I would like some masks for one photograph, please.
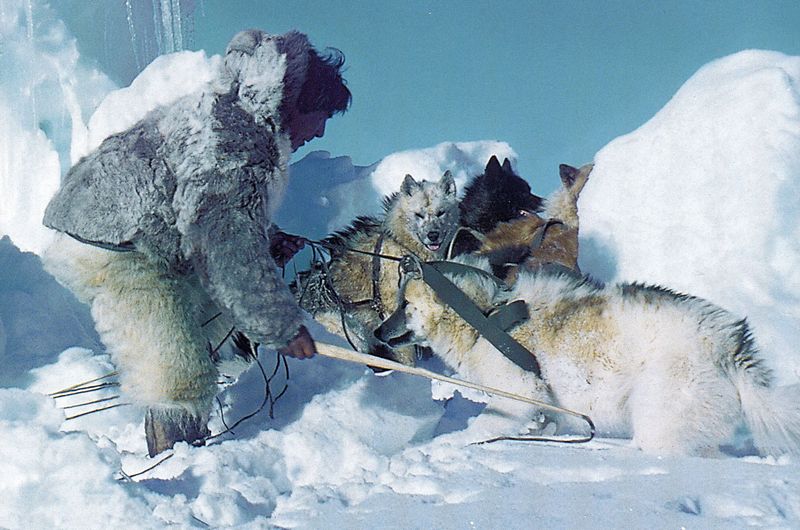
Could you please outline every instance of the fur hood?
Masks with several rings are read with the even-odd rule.
[[[291,31],[283,35],[273,36],[259,30],[246,30],[236,34],[227,47],[220,75],[221,89],[225,91],[236,91],[242,106],[248,113],[261,120],[271,116],[279,121],[280,117],[281,104],[294,105],[301,91],[307,73],[311,43],[305,34],[295,31]]]

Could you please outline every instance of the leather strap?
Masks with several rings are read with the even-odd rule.
[[[65,233],[79,242],[97,247],[106,250],[118,252],[131,252],[136,250],[135,245],[131,242],[124,242],[119,244],[115,244],[99,241],[89,240],[68,232]]]
[[[544,225],[542,225],[537,234],[532,241],[530,246],[531,250],[535,250],[539,248],[542,244],[546,235],[547,230],[552,226],[558,224],[564,224],[563,222],[557,219],[551,218],[546,221]]]
[[[541,377],[541,369],[533,353],[525,348],[498,325],[504,318],[496,317],[492,320],[486,317],[477,305],[443,274],[439,267],[444,269],[453,268],[449,265],[444,267],[441,262],[426,263],[413,256],[406,256],[402,266],[404,271],[410,272],[416,269],[421,272],[422,278],[436,293],[440,299],[454,310],[484,338],[510,360],[525,370],[534,373],[537,377]],[[519,311],[519,305],[517,305],[513,311]],[[467,269],[475,268],[463,266]]]
[[[386,320],[385,307],[383,303],[380,290],[381,254],[382,247],[385,236],[385,232],[381,232],[376,242],[372,257],[372,285],[373,297],[372,304],[378,315],[381,320]]]
[[[507,332],[518,324],[528,320],[530,316],[527,304],[522,300],[517,300],[501,306],[487,316],[488,321],[492,323],[502,330]]]

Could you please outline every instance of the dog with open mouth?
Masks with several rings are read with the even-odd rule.
[[[346,229],[326,238],[325,242],[331,249],[331,258],[324,271],[320,266],[299,274],[294,289],[300,305],[330,331],[341,336],[347,336],[356,348],[360,351],[411,365],[417,360],[414,347],[393,349],[376,340],[373,332],[387,315],[394,311],[399,274],[396,264],[345,249],[351,249],[399,257],[412,253],[424,260],[441,260],[459,226],[459,203],[455,181],[448,170],[438,182],[417,181],[410,175],[406,175],[398,191],[384,198],[384,218],[360,216]]]

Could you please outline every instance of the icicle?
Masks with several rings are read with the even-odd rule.
[[[11,163],[12,165],[11,157],[12,147],[6,139],[11,135],[11,127],[6,125],[6,119],[0,122],[0,136],[3,140],[0,144],[0,189],[5,190],[0,196],[0,213],[13,211],[13,193],[10,191],[14,189],[15,184],[12,179]],[[0,216],[0,225],[6,220],[1,214]],[[4,233],[3,226],[0,226],[0,233]]]
[[[181,5],[180,0],[172,0],[172,11],[171,9],[173,26],[174,44],[174,51],[180,51],[184,49],[183,42],[182,19]]]
[[[33,0],[28,0],[26,7],[27,27],[27,37],[32,50],[34,47],[34,28],[33,5]],[[32,124],[34,128],[38,128],[38,118],[36,92],[36,85],[34,82],[30,87],[30,96],[32,116]]]
[[[68,167],[75,163],[88,153],[88,128],[82,117],[81,108],[75,88],[77,84],[73,75],[66,79],[64,75],[59,75],[59,81],[64,99],[64,110],[63,114],[68,116],[71,122],[72,137],[70,149],[70,159]]]
[[[33,32],[34,28],[33,19],[33,0],[28,0],[26,7],[27,23],[27,35],[28,39],[32,44],[33,40]]]
[[[160,0],[152,0],[152,5],[153,25],[156,41],[157,50],[160,52],[164,49],[164,38],[162,30],[161,17],[161,13]]]
[[[141,63],[137,41],[136,31],[132,4],[131,0],[125,0],[127,15],[127,19],[132,46],[134,51],[134,55],[136,62],[137,70],[140,70],[144,67]]]
[[[175,51],[174,46],[175,41],[174,36],[172,20],[171,5],[170,0],[161,0],[161,15],[162,20],[161,26],[164,33],[164,49],[158,50],[162,53],[170,53]]]

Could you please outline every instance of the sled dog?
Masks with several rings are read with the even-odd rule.
[[[402,256],[410,249],[423,259],[441,259],[446,255],[453,255],[456,247],[453,237],[458,235],[460,247],[455,254],[477,250],[484,236],[500,223],[535,214],[542,210],[542,198],[532,193],[529,184],[514,172],[508,159],[501,164],[494,154],[489,160],[483,173],[473,178],[466,187],[463,198],[454,207],[455,193],[447,193],[441,202],[450,238],[437,248],[426,246],[419,236],[426,230],[413,228],[421,217],[411,213],[415,208],[428,213],[438,209],[432,201],[423,207],[424,201],[410,199],[398,204],[398,197],[405,195],[425,197],[424,188],[434,186],[428,182],[418,186],[404,182],[402,192],[384,199],[385,214],[383,219],[368,217],[358,217],[349,228],[326,239],[326,243],[339,247],[343,246],[373,252],[378,244],[382,234],[389,234],[388,247],[384,247],[388,239],[382,239],[383,253]],[[411,348],[401,348],[401,352],[393,351],[374,339],[374,330],[394,307],[399,276],[396,265],[377,261],[367,256],[344,252],[333,252],[328,275],[320,268],[301,273],[295,289],[301,305],[332,332],[344,335],[342,320],[346,323],[347,334],[360,351],[379,355],[408,364],[414,364],[414,354]],[[381,289],[376,289],[373,275],[379,271]],[[456,222],[452,216],[452,208],[457,208]],[[391,244],[397,240],[403,248]],[[378,303],[372,301],[376,291]]]
[[[498,224],[484,239],[477,253],[488,258],[494,273],[513,285],[518,269],[535,269],[548,265],[555,265],[579,273],[578,260],[578,244],[579,223],[577,203],[581,192],[588,180],[593,164],[586,164],[579,169],[562,163],[559,169],[562,187],[545,200],[545,212],[540,216],[535,214]]]
[[[661,454],[716,456],[741,424],[749,428],[755,447],[763,454],[800,453],[800,390],[796,387],[774,388],[772,373],[759,354],[747,322],[702,299],[658,287],[634,283],[603,286],[567,274],[522,270],[514,287],[509,289],[475,272],[449,277],[487,314],[509,301],[524,300],[531,316],[508,332],[536,357],[541,368],[541,379],[508,360],[448,307],[444,306],[417,273],[404,274],[399,293],[399,309],[376,330],[376,335],[391,344],[426,344],[465,379],[561,405],[590,415],[603,435],[632,437],[634,444],[644,451]],[[526,412],[530,418],[540,415],[531,407]]]
[[[450,257],[473,252],[479,249],[485,236],[501,223],[534,216],[543,209],[543,199],[531,192],[529,184],[512,170],[510,161],[506,158],[501,165],[497,157],[493,155],[488,161],[483,173],[475,177],[465,188],[463,197],[459,205],[461,226],[448,253]]]
[[[297,295],[300,305],[331,332],[341,335],[347,334],[358,350],[388,358],[410,365],[415,361],[414,348],[402,348],[397,351],[389,350],[374,338],[374,331],[385,317],[395,309],[396,297],[399,276],[397,263],[343,250],[347,248],[398,257],[412,253],[424,260],[441,259],[458,226],[459,210],[455,182],[451,173],[447,170],[439,182],[417,181],[410,175],[406,175],[399,191],[384,199],[384,218],[360,217],[347,229],[324,240],[333,249],[326,271],[319,267],[299,277]]]

